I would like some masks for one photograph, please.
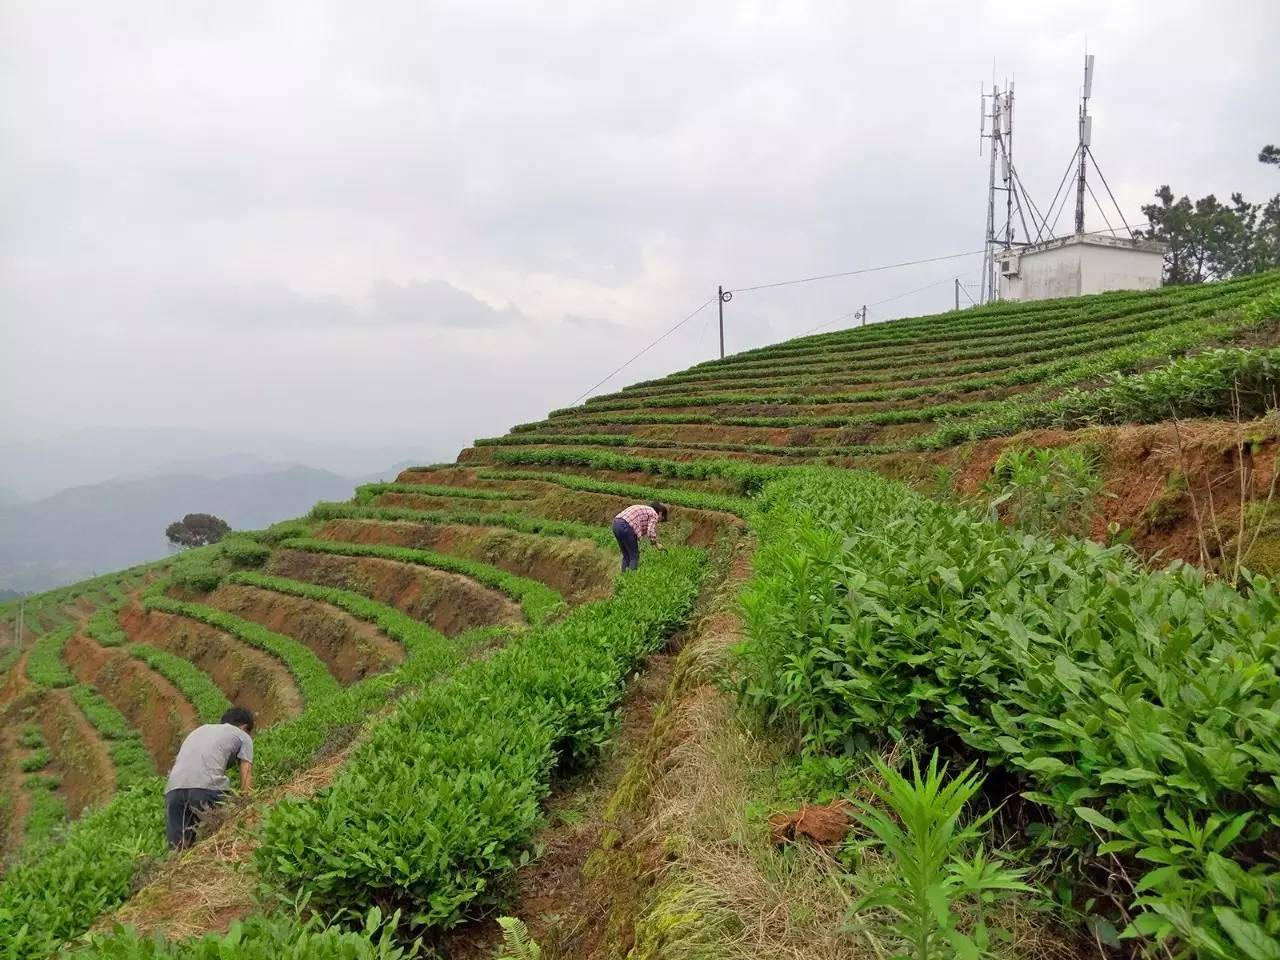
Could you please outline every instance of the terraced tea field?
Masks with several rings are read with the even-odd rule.
[[[1279,601],[1268,580],[1194,568],[1150,569],[1135,552],[1028,527],[1014,531],[961,501],[962,475],[936,501],[850,463],[902,475],[940,464],[990,477],[995,445],[1102,444],[1177,415],[1188,448],[1244,419],[1251,467],[1232,504],[1269,515],[1277,433],[1266,414],[1278,381],[1270,347],[1280,316],[1280,274],[1208,286],[984,308],[787,342],[630,387],[475,445],[456,464],[415,468],[265,531],[244,532],[159,566],[28,600],[29,641],[1,659],[7,870],[0,884],[0,956],[181,957],[401,957],[426,948],[457,959],[498,955],[500,913],[521,916],[552,957],[936,956],[1272,956],[1278,945]],[[188,853],[165,854],[160,779],[186,731],[236,702],[256,712],[256,790]],[[929,829],[906,815],[911,752],[925,759],[936,748],[953,766],[977,768],[945,857],[931,873],[876,828]],[[645,548],[639,572],[620,576],[609,522],[624,506],[656,498],[671,506],[662,552]],[[820,814],[843,826],[815,848],[805,817]],[[907,875],[935,885],[927,903],[898,880]],[[1150,452],[1139,459],[1165,484],[1169,465]]]

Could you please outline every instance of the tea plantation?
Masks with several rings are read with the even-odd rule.
[[[1269,536],[1276,470],[1280,273],[1214,284],[958,311],[786,342],[641,383],[478,442],[451,465],[415,468],[268,530],[243,532],[165,563],[27,599],[23,643],[14,636],[16,606],[0,606],[4,875],[0,879],[0,958],[537,956],[574,957],[909,956],[1280,958],[1280,593],[1241,559]],[[1202,540],[1202,566],[1141,554],[1101,521],[1109,480],[1096,473],[1100,445],[1141,423],[1169,429],[1180,451],[1200,436],[1225,436],[1216,484],[1202,490],[1188,467],[1183,528],[1209,510],[1239,519],[1234,535]],[[236,702],[257,714],[255,793],[187,854],[165,852],[161,780],[184,734]],[[910,486],[859,466],[963,464],[983,442],[1013,453],[974,496],[953,485]],[[661,551],[644,547],[639,571],[620,575],[610,521],[626,505],[653,499],[670,505]],[[1059,449],[1090,427],[1088,451],[1042,452],[1025,431],[1054,431]],[[660,660],[673,671],[648,708],[633,693]],[[844,825],[828,837],[804,832],[813,810]],[[202,914],[199,878],[223,898]]]

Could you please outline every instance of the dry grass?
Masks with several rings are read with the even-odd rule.
[[[258,842],[256,832],[264,809],[287,797],[308,798],[332,783],[355,744],[348,745],[345,749],[310,767],[285,784],[256,796],[253,800],[238,800],[225,804],[211,813],[201,830],[205,834],[189,851],[157,861],[140,890],[120,909],[94,926],[97,931],[109,930],[116,923],[133,926],[145,934],[159,932],[172,941],[227,930],[233,921],[244,917],[258,905],[256,879],[250,863]]]

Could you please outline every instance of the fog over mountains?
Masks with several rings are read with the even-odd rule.
[[[163,532],[167,524],[192,511],[218,514],[236,529],[253,529],[305,513],[317,500],[349,498],[355,484],[392,478],[404,465],[448,459],[434,453],[415,453],[410,445],[384,445],[367,451],[340,444],[264,436],[236,437],[205,432],[167,430],[90,430],[47,440],[0,444],[0,591],[34,592],[164,556],[170,551]]]

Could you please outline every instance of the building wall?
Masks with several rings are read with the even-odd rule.
[[[1075,242],[1040,250],[1026,251],[1017,256],[1018,276],[1001,276],[1000,288],[1002,300],[1035,300],[1076,296],[1115,290],[1156,289],[1162,284],[1163,256],[1159,251],[1128,248],[1120,246]]]

